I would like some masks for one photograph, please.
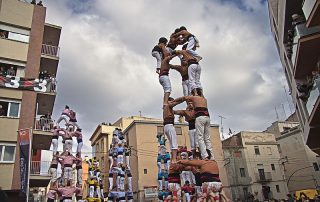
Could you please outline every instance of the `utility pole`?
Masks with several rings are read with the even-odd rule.
[[[227,119],[226,118],[220,115],[218,115],[220,119],[221,123],[220,126],[221,124],[221,131],[220,131],[222,135],[223,140],[224,138],[224,136],[223,131],[224,133],[223,128],[223,119]]]

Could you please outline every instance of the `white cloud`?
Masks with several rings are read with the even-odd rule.
[[[244,9],[240,9],[236,4],[219,1],[194,1],[176,0],[150,1],[144,0],[132,1],[128,0],[118,1],[105,0],[87,1],[46,1],[47,11],[47,21],[63,26],[60,43],[61,51],[61,59],[58,72],[58,94],[55,107],[55,118],[66,103],[76,110],[79,116],[78,120],[86,135],[85,144],[89,145],[88,139],[98,124],[102,122],[112,122],[122,116],[137,115],[141,109],[143,115],[161,117],[162,88],[154,71],[156,63],[150,52],[160,36],[168,37],[174,29],[184,24],[200,41],[200,48],[198,52],[204,57],[201,62],[202,70],[201,80],[208,99],[212,122],[219,123],[218,114],[227,117],[224,127],[236,130],[264,130],[271,122],[275,121],[274,107],[280,105],[285,102],[283,87],[285,82],[270,30],[266,3],[262,4],[255,0],[243,0]],[[182,96],[181,79],[177,72],[171,71],[170,75],[173,86],[173,97]]]

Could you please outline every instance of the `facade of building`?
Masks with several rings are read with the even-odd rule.
[[[117,128],[124,130],[135,120],[142,120],[157,121],[161,121],[158,119],[156,119],[138,116],[132,116],[130,117],[123,117],[119,119],[114,123],[113,124],[109,123],[103,123],[99,124],[93,133],[89,140],[91,141],[92,150],[93,156],[97,158],[97,159],[100,163],[102,176],[104,184],[108,186],[108,172],[109,168],[108,153],[109,148],[110,144],[111,144],[113,131]]]
[[[101,157],[104,162],[101,166],[102,172],[106,173],[109,167],[107,154],[108,148],[112,138],[112,133],[115,128],[121,128],[125,135],[128,146],[131,148],[130,165],[133,178],[132,184],[135,199],[139,201],[148,201],[155,200],[156,193],[156,189],[158,185],[157,178],[157,173],[158,171],[157,164],[158,142],[156,136],[159,133],[163,133],[163,127],[162,120],[158,119],[143,117],[130,117],[126,118],[121,118],[113,124],[100,124],[92,135],[90,139],[94,151],[93,152],[97,158],[97,159],[101,161]],[[228,180],[223,166],[225,162],[223,157],[222,146],[220,138],[218,125],[211,125],[210,131],[211,133],[211,140],[213,143],[215,159],[217,160],[220,170],[220,177],[225,187],[228,187]],[[188,125],[185,123],[176,123],[175,126],[178,138],[178,145],[190,147],[188,132]],[[104,181],[107,186],[108,183],[107,176],[105,173]],[[225,193],[229,194],[228,188]]]
[[[292,193],[299,190],[312,189],[316,189],[320,182],[320,173],[319,169],[320,163],[320,159],[318,155],[312,151],[309,147],[305,145],[302,132],[300,126],[298,122],[286,121],[282,122],[274,122],[271,126],[267,128],[267,132],[275,134],[276,140],[279,145],[279,150],[281,159],[280,162],[283,166],[285,174],[285,178],[287,182],[289,192]]]
[[[157,175],[158,169],[156,163],[158,150],[157,133],[163,133],[163,126],[162,121],[138,120],[134,120],[124,131],[128,144],[131,148],[131,152],[130,161],[133,178],[133,189],[135,196],[138,201],[145,201],[155,199],[147,196],[154,196],[149,192],[151,187],[157,187]],[[225,162],[224,161],[218,125],[211,125],[210,132],[215,158],[219,165],[220,173],[220,178],[224,186],[228,187],[229,184],[227,178],[226,173],[223,166]],[[190,147],[188,132],[188,125],[185,123],[176,123],[175,126],[178,139],[178,145]],[[169,152],[169,144],[167,144],[168,150]],[[226,189],[227,194],[230,193]]]
[[[230,185],[231,192],[233,201],[241,200],[243,201],[254,198],[263,201],[266,199],[285,199],[288,191],[284,177],[284,172],[282,166],[279,162],[281,158],[278,149],[278,145],[274,135],[270,133],[258,132],[241,132],[227,139],[222,142],[225,161],[224,167],[225,167]]]
[[[52,113],[56,94],[54,85],[44,92],[38,92],[30,90],[21,90],[17,88],[2,86],[0,89],[0,104],[2,107],[0,119],[0,171],[0,186],[9,196],[11,201],[17,201],[21,187],[20,170],[20,155],[17,131],[21,129],[25,129],[29,128],[33,129],[32,135],[32,160],[30,170],[30,187],[47,187],[50,177],[41,175],[41,167],[50,165],[44,165],[40,162],[41,158],[41,150],[49,150],[51,143],[51,130],[53,123],[49,116],[44,116]],[[39,78],[39,72],[46,72],[47,76],[50,74],[52,78],[56,75],[59,59],[59,44],[61,27],[49,24],[45,22],[46,11],[45,7],[16,0],[0,0],[0,60],[1,76],[11,75],[17,78]],[[11,85],[15,85],[14,80]]]
[[[318,51],[320,46],[320,0],[268,0],[269,12],[271,29],[275,40],[280,58],[295,106],[301,129],[304,135],[304,139],[309,148],[320,155],[320,147],[319,143],[320,139],[320,78],[320,60]]]

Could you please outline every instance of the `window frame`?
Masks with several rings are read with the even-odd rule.
[[[182,127],[180,126],[175,126],[176,135],[182,135]]]
[[[7,115],[5,116],[0,116],[1,117],[16,118],[20,118],[21,106],[21,101],[13,100],[0,99],[0,102],[7,102],[8,104]],[[19,108],[17,117],[13,116],[9,116],[11,107],[11,103],[15,103],[19,104]]]
[[[280,186],[278,185],[276,185],[276,189],[277,193],[281,193],[280,188]]]
[[[254,146],[254,149],[255,155],[261,155],[261,153],[259,147],[260,146]],[[257,151],[258,151],[258,152],[257,153]]]
[[[0,146],[4,146],[2,148],[0,159],[0,164],[3,163],[13,163],[15,162],[16,148],[16,144],[10,143],[1,143],[0,141]],[[10,146],[11,148],[13,145],[14,149],[13,156],[13,160],[11,161],[5,161],[3,160],[4,156],[4,151],[6,146]]]
[[[148,174],[148,170],[146,169],[144,169],[144,174]]]
[[[271,170],[275,171],[275,164],[271,164]]]
[[[313,167],[315,171],[319,171],[319,166],[317,162],[313,162]]]
[[[239,168],[240,176],[241,177],[246,177],[245,168]]]

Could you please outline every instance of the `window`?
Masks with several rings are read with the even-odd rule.
[[[274,170],[275,170],[275,165],[273,164],[271,164],[271,169]]]
[[[314,169],[315,171],[319,171],[319,167],[317,163],[315,162],[313,163]]]
[[[243,187],[243,190],[244,198],[247,198],[248,196],[248,187]]]
[[[144,169],[144,174],[147,174],[147,169]]]
[[[245,177],[245,169],[244,168],[240,168],[240,175],[241,177]]]
[[[14,156],[15,158],[15,145],[13,144],[0,144],[0,162],[3,163],[13,163],[15,159]]]
[[[176,133],[176,135],[182,135],[182,131],[181,127],[175,127]]]
[[[290,127],[283,127],[283,131],[291,130],[290,129]]]
[[[268,155],[272,155],[272,152],[271,147],[267,147],[267,153]]]
[[[163,126],[157,126],[157,134],[162,134],[163,136],[164,133]]]
[[[280,189],[279,185],[276,185],[276,190],[279,194],[280,193]]]
[[[3,38],[9,39],[22,42],[28,43],[29,41],[29,39],[30,31],[16,27],[8,25],[0,24],[0,37]]]
[[[1,100],[0,101],[0,116],[8,117],[12,117],[19,118],[20,114],[20,102],[15,101]]]
[[[102,139],[101,142],[101,152],[105,151],[104,150],[104,139]]]
[[[260,151],[258,146],[254,146],[254,150],[256,155],[260,155]]]

